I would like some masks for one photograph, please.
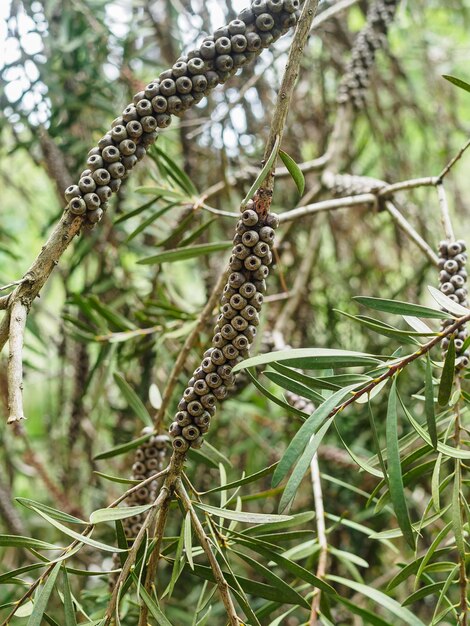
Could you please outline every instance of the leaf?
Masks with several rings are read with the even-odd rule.
[[[455,371],[455,356],[456,356],[454,339],[452,338],[450,341],[445,360],[438,391],[438,402],[440,406],[445,406],[447,405],[451,395]]]
[[[454,462],[455,464],[455,468],[452,495],[452,505],[451,509],[452,515],[452,526],[454,533],[455,540],[457,548],[461,561],[465,562],[465,541],[463,531],[463,526],[461,506],[461,465],[460,461],[456,459]]]
[[[422,335],[436,335],[436,332],[431,329],[430,327],[421,320],[413,316],[404,315],[403,318],[408,325],[416,332]]]
[[[315,517],[315,513],[311,511],[301,513],[290,516],[277,516],[280,517],[289,517],[289,520],[266,524],[249,528],[244,531],[242,535],[260,535],[266,533],[270,533],[281,530],[284,531],[289,528],[310,522]]]
[[[321,426],[323,422],[329,415],[341,402],[344,398],[356,385],[351,386],[341,389],[331,396],[318,407],[315,410],[302,426],[291,441],[287,449],[281,459],[274,473],[272,481],[273,487],[277,487],[286,475],[290,468],[298,459],[307,445],[311,437]]]
[[[358,296],[352,298],[365,306],[372,309],[399,315],[409,315],[419,317],[438,319],[453,319],[450,315],[438,310],[420,305],[419,305],[404,302],[372,297]]]
[[[307,446],[304,452],[295,467],[288,481],[281,498],[278,510],[283,511],[290,506],[296,494],[302,480],[311,463],[312,458],[316,453],[320,444],[333,421],[335,416],[333,416],[323,424],[323,425],[316,433],[314,437]]]
[[[65,534],[71,537],[81,543],[84,543],[91,546],[103,551],[112,552],[122,552],[123,550],[97,541],[90,538],[86,536],[80,534],[68,528],[56,520],[49,516],[45,513],[39,510],[34,507],[30,507],[34,510],[44,519],[59,530]]]
[[[177,248],[169,250],[165,250],[153,256],[139,260],[137,263],[143,265],[155,264],[185,260],[216,252],[221,250],[225,250],[233,246],[232,241],[224,241],[222,242],[216,242],[205,244],[192,245],[187,247]]]
[[[388,405],[386,423],[387,463],[389,479],[389,490],[392,503],[397,519],[399,525],[407,542],[414,551],[415,546],[415,540],[410,520],[404,492],[403,481],[401,470],[400,457],[397,428],[397,404],[396,377],[391,388]]]
[[[297,164],[292,157],[282,150],[279,150],[279,155],[290,174],[294,181],[301,197],[303,195],[305,188],[305,180],[303,172]]]
[[[306,349],[298,349],[278,351],[260,355],[249,358],[236,365],[233,369],[234,373],[243,369],[263,365],[274,362],[282,362],[291,367],[298,367],[302,369],[319,369],[376,365],[382,361],[373,355],[344,350],[340,350],[316,348],[308,348]]]
[[[74,607],[73,604],[71,591],[66,568],[64,567],[62,568],[63,578],[63,593],[64,615],[65,621],[63,626],[76,626],[77,624]]]
[[[470,314],[470,309],[459,304],[450,299],[450,298],[434,287],[432,286],[428,286],[428,289],[432,296],[441,307],[458,317],[466,316]]]
[[[131,479],[129,479],[112,475],[97,471],[93,471],[93,474],[97,475],[106,480],[120,484],[135,485],[142,481]]]
[[[379,606],[383,607],[410,626],[425,626],[425,624],[417,617],[407,609],[404,608],[396,601],[380,591],[370,586],[359,583],[339,576],[329,575],[327,578],[352,589],[360,594],[376,603]]]
[[[168,619],[163,613],[161,609],[156,600],[150,596],[146,589],[142,586],[140,589],[140,596],[144,603],[147,607],[152,616],[156,621],[159,626],[172,626],[171,622]],[[138,582],[137,576],[133,572],[132,576],[135,582]]]
[[[375,626],[390,626],[390,622],[384,620],[377,615],[368,611],[362,607],[357,604],[350,601],[343,597],[338,596],[338,601],[351,611],[354,614],[364,618],[365,622],[363,623],[369,623]]]
[[[259,524],[271,524],[277,522],[284,522],[292,519],[292,516],[286,515],[267,514],[253,513],[223,509],[204,504],[194,503],[196,507],[210,514],[218,516],[222,518],[246,523]]]
[[[87,525],[87,522],[76,517],[63,512],[38,502],[30,499],[18,497],[14,499],[23,506],[29,509],[38,509],[53,517],[53,518],[66,523]]]
[[[59,550],[60,547],[43,541],[27,537],[12,535],[0,535],[0,547],[10,547],[31,549],[42,550]]]
[[[234,488],[257,481],[257,480],[266,476],[272,473],[277,465],[277,462],[268,467],[253,474],[242,478],[233,482],[218,486],[207,491],[201,493],[201,495],[206,495],[217,492],[222,491],[227,491]]]
[[[90,516],[90,524],[96,524],[104,522],[108,522],[125,519],[133,516],[142,514],[152,508],[153,504],[146,504],[148,505],[143,505],[128,507],[104,508],[94,511]]]
[[[264,371],[264,375],[270,380],[281,387],[297,395],[310,400],[316,403],[321,403],[325,400],[319,393],[296,381],[276,372]]]
[[[462,89],[466,91],[470,92],[470,84],[461,79],[458,78],[451,75],[447,75],[445,73],[442,77],[453,84]]]
[[[147,426],[153,426],[153,421],[142,401],[126,380],[122,374],[116,372],[113,375],[114,380],[118,386],[122,394],[138,418]]]
[[[423,587],[417,591],[408,596],[402,603],[403,606],[407,606],[416,602],[430,595],[433,595],[439,591],[445,583],[442,580],[441,582],[430,584]]]
[[[431,360],[428,352],[427,354],[426,361],[425,386],[425,411],[428,430],[434,450],[437,448],[437,437],[436,420],[434,406],[434,396],[432,372]]]
[[[251,381],[256,388],[261,391],[263,395],[272,402],[285,409],[287,412],[302,418],[303,420],[306,416],[306,414],[298,409],[292,406],[285,401],[280,399],[273,394],[265,387],[258,381],[256,370],[247,369],[246,372]]]
[[[152,152],[157,152],[158,158],[164,161],[166,165],[165,169],[177,185],[181,187],[188,195],[197,195],[197,190],[194,184],[187,174],[177,164],[167,153],[166,151],[159,146],[155,144],[152,149]]]
[[[251,199],[262,184],[270,172],[276,158],[278,154],[278,150],[281,137],[277,136],[272,150],[270,155],[262,169],[255,180],[241,204],[241,208],[244,209],[249,200]]]
[[[184,542],[184,547],[186,556],[188,563],[192,570],[194,570],[194,564],[192,552],[192,525],[191,520],[190,511],[188,511],[185,518],[184,523],[184,530],[183,534]]]
[[[27,623],[27,626],[41,626],[43,615],[47,607],[48,602],[55,584],[61,565],[60,563],[57,563],[51,571],[34,604],[34,608]]]
[[[101,460],[114,457],[128,452],[129,451],[138,447],[145,442],[150,438],[151,434],[149,434],[138,438],[131,441],[117,446],[95,456],[93,460]]]

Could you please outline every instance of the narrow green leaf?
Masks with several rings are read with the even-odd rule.
[[[233,246],[232,241],[225,241],[221,242],[216,242],[205,244],[199,244],[181,248],[177,248],[170,250],[165,250],[155,255],[140,260],[136,263],[143,265],[156,264],[167,262],[172,262],[190,259],[204,255],[211,254],[218,251],[225,250]]]
[[[433,505],[436,512],[440,512],[440,491],[439,487],[440,479],[440,470],[443,456],[442,453],[439,453],[436,459],[435,465],[433,471],[431,483],[431,490]]]
[[[454,317],[439,310],[419,305],[398,301],[372,297],[357,296],[352,298],[365,306],[372,309],[399,315],[407,315],[425,318],[440,319],[451,319]]]
[[[416,616],[407,609],[401,606],[399,603],[382,592],[374,588],[369,585],[365,585],[339,576],[329,575],[328,578],[329,579],[344,585],[350,588],[376,603],[378,606],[386,608],[387,610],[410,626],[425,626],[425,624]]]
[[[463,531],[463,524],[461,506],[461,465],[460,461],[456,459],[455,462],[455,466],[452,496],[452,505],[451,509],[452,515],[452,524],[457,548],[461,560],[465,561],[465,541]]]
[[[280,399],[272,393],[263,385],[259,381],[255,370],[247,369],[246,372],[248,376],[253,384],[267,399],[281,407],[290,413],[303,419],[307,416],[304,412],[297,409],[285,401]]]
[[[254,482],[272,473],[277,465],[277,462],[268,467],[253,474],[242,478],[238,480],[218,486],[202,493],[202,495],[206,495],[217,492],[222,491],[227,491],[234,488],[247,484]]]
[[[278,486],[288,472],[291,467],[298,459],[306,447],[312,435],[318,430],[329,415],[341,402],[357,385],[352,385],[338,391],[320,405],[305,422],[291,441],[287,449],[281,459],[273,475],[272,483],[273,487]]]
[[[127,507],[105,508],[99,509],[93,512],[90,516],[90,524],[96,524],[104,522],[108,522],[125,519],[133,516],[142,514],[152,508],[153,504],[146,504],[148,505],[143,505]]]
[[[281,498],[278,510],[283,511],[290,506],[295,496],[303,478],[310,465],[311,461],[330,426],[335,418],[332,415],[321,427],[307,446],[301,457],[295,466],[293,471],[287,483]]]
[[[116,483],[120,484],[135,485],[142,481],[115,476],[101,472],[93,471],[93,475],[94,474],[106,480]]]
[[[187,246],[191,244],[195,241],[217,220],[214,218],[204,223],[198,228],[181,241],[181,247]]]
[[[426,360],[425,389],[425,411],[428,430],[432,444],[435,450],[437,447],[437,437],[436,420],[434,406],[434,395],[431,360],[428,352]]]
[[[192,552],[192,526],[190,512],[188,511],[185,518],[184,523],[184,531],[183,535],[184,539],[184,547],[186,556],[188,563],[192,570],[194,570],[194,564]]]
[[[442,406],[446,406],[451,396],[455,370],[455,354],[456,356],[454,339],[452,337],[447,352],[439,385],[438,396],[438,403]]]
[[[416,602],[417,602],[430,595],[433,595],[439,592],[442,587],[445,583],[442,580],[441,582],[430,584],[423,587],[413,593],[406,598],[402,603],[403,606],[407,606]]]
[[[63,593],[64,615],[64,626],[76,626],[77,624],[74,607],[73,604],[71,591],[66,568],[62,566],[63,580]]]
[[[397,402],[396,379],[394,379],[390,393],[387,412],[386,425],[387,459],[389,482],[389,490],[392,503],[397,519],[399,525],[407,542],[413,550],[415,547],[415,540],[410,520],[404,492],[403,481],[401,469],[400,456],[397,427],[398,416],[397,411]]]
[[[140,596],[152,616],[156,621],[159,626],[172,626],[171,622],[167,618],[162,611],[156,600],[150,596],[145,587],[141,586],[140,589]],[[138,582],[137,576],[133,573],[132,575],[136,583]]]
[[[121,552],[124,550],[93,540],[87,536],[78,533],[68,528],[62,524],[45,513],[39,510],[34,507],[30,507],[34,510],[44,519],[59,530],[65,534],[80,542],[91,546],[103,551],[112,552]]]
[[[266,371],[262,373],[270,380],[281,387],[304,398],[306,398],[316,403],[321,403],[325,400],[319,393],[292,379],[276,372]]]
[[[243,209],[251,198],[253,197],[255,193],[262,184],[268,175],[272,168],[278,154],[279,145],[281,137],[277,136],[272,150],[270,155],[265,164],[247,193],[241,204],[241,208]]]
[[[305,188],[305,178],[303,172],[297,164],[292,157],[282,150],[279,150],[279,155],[290,174],[294,181],[301,196],[303,195]]]
[[[124,454],[131,450],[136,448],[147,441],[150,438],[151,434],[148,434],[123,444],[121,444],[113,448],[99,454],[94,457],[94,460],[101,460],[114,457],[119,455]]]
[[[447,75],[445,74],[444,73],[443,78],[460,88],[466,91],[470,92],[470,84],[463,80],[451,75]]]
[[[378,358],[372,355],[352,351],[316,348],[309,348],[305,349],[292,349],[268,353],[249,358],[239,363],[233,369],[233,373],[248,368],[275,362],[282,362],[289,366],[304,369],[316,369],[335,368],[376,365],[381,362]]]
[[[14,499],[23,506],[30,509],[38,509],[44,512],[54,518],[65,523],[86,525],[87,522],[76,517],[63,512],[33,500],[25,498],[18,497]]]
[[[142,401],[126,380],[122,374],[116,372],[113,375],[114,380],[118,386],[122,394],[138,418],[147,426],[153,426],[153,421]]]
[[[60,550],[60,547],[46,542],[28,537],[19,536],[13,535],[0,535],[0,547],[10,547],[31,549],[42,550]]]
[[[357,604],[352,602],[341,596],[338,596],[338,601],[351,611],[354,614],[360,616],[365,621],[360,623],[369,623],[373,626],[390,626],[390,622],[384,620],[374,613],[372,613]]]
[[[266,533],[272,534],[275,531],[284,531],[290,528],[299,526],[310,522],[315,517],[315,513],[311,511],[301,513],[290,516],[280,516],[283,517],[290,517],[286,521],[264,524],[258,526],[254,526],[243,531],[243,535],[251,536],[254,535],[259,536]],[[283,533],[283,535],[287,533]]]
[[[415,584],[417,586],[425,568],[441,543],[449,532],[452,526],[452,522],[449,522],[444,528],[440,530],[431,544],[431,545],[422,559],[418,567]]]
[[[450,299],[450,298],[434,287],[432,286],[428,286],[428,289],[435,301],[445,310],[457,317],[462,317],[470,314],[470,309],[459,304]]]
[[[47,607],[48,602],[55,584],[61,565],[59,562],[54,567],[49,575],[36,600],[34,603],[34,608],[27,623],[27,626],[41,626],[44,613]]]
[[[222,518],[246,523],[259,524],[271,524],[277,522],[289,521],[293,516],[285,515],[267,514],[253,513],[223,509],[204,504],[194,503],[196,507],[208,513],[218,516]]]

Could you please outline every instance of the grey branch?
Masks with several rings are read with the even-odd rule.
[[[23,386],[23,365],[22,358],[25,326],[27,314],[26,308],[20,301],[16,301],[13,305],[10,315],[9,344],[8,379],[8,398],[9,412],[8,423],[10,424],[25,419],[23,405],[23,398],[22,394]]]

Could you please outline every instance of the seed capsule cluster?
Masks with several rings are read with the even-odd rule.
[[[171,69],[164,71],[142,91],[136,94],[133,100],[113,122],[111,130],[103,136],[95,147],[88,153],[87,168],[81,173],[78,185],[70,185],[64,192],[71,214],[86,216],[88,224],[96,224],[102,217],[111,194],[118,191],[122,182],[133,168],[145,155],[147,150],[155,141],[159,129],[168,127],[174,114],[179,116],[209,93],[215,86],[226,82],[235,72],[295,25],[299,16],[300,0],[254,0],[249,8],[245,9],[225,27],[217,29],[212,36],[206,37],[199,47],[180,57]]]
[[[169,447],[168,445],[169,439],[167,435],[158,435],[152,434],[150,438],[136,450],[134,458],[134,463],[132,467],[132,479],[142,481],[163,470]],[[154,481],[133,492],[126,500],[126,506],[135,506],[144,505],[154,501],[157,495],[156,490],[158,482]],[[123,520],[123,525],[127,538],[134,538],[140,530],[147,513],[143,513]],[[154,431],[148,427],[143,429],[141,434],[144,435]]]
[[[322,177],[322,181],[326,188],[330,190],[331,194],[336,197],[341,197],[357,195],[365,193],[375,193],[387,184],[383,181],[372,177],[343,174],[336,174],[332,172],[325,172]]]
[[[190,447],[200,447],[216,409],[216,403],[226,397],[228,388],[233,384],[232,368],[246,355],[256,335],[266,282],[272,260],[272,249],[278,218],[273,214],[268,214],[265,218],[261,218],[254,209],[254,202],[250,201],[237,224],[229,266],[231,272],[223,292],[220,311],[214,331],[211,348],[204,353],[202,362],[189,381],[178,407],[178,411],[170,428],[170,434],[173,438],[173,447],[176,451],[184,452]]]
[[[455,302],[466,307],[468,306],[466,282],[467,284],[467,272],[465,268],[467,260],[466,245],[463,240],[453,242],[443,241],[439,243],[439,265],[440,271],[439,275],[440,291],[445,295]],[[468,329],[461,327],[454,341],[457,355],[461,357],[457,363],[460,368],[468,366],[470,359],[470,350],[461,351],[465,341],[468,336]],[[442,340],[441,345],[444,356],[448,348],[451,339],[446,337]],[[454,319],[442,320],[442,331],[453,324]]]
[[[337,99],[338,103],[351,102],[356,109],[363,108],[366,90],[369,84],[371,69],[374,63],[377,50],[384,47],[386,43],[386,37],[388,29],[393,19],[400,0],[376,0],[371,6],[367,14],[366,24],[357,37],[353,47],[351,59],[347,66],[345,74],[340,86]]]

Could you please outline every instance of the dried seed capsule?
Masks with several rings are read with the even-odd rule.
[[[118,162],[114,162],[116,163],[112,163],[108,166],[108,170],[112,178],[122,178],[125,174],[126,171],[122,163]]]
[[[240,19],[235,19],[230,22],[227,27],[228,29],[229,34],[232,36],[240,34],[244,34],[246,30],[246,26],[244,22]]]
[[[197,380],[194,386],[194,390],[197,395],[204,395],[209,392],[209,389],[205,380]]]
[[[222,384],[222,380],[220,376],[214,372],[213,372],[206,375],[205,380],[209,388],[216,388]]]
[[[265,226],[261,228],[259,232],[259,236],[260,240],[270,244],[274,241],[275,236],[275,232],[271,227]]]
[[[214,335],[212,342],[214,346],[218,348],[222,348],[227,342],[227,340],[223,338],[223,337],[220,332],[219,332]]]
[[[157,127],[157,123],[155,117],[152,115],[148,115],[141,118],[141,124],[144,132],[148,133],[152,133],[156,128]]]
[[[111,123],[111,128],[113,128],[115,127],[123,124],[123,120],[122,116],[118,116],[118,117],[114,119]]]
[[[188,62],[187,66],[189,74],[194,75],[202,74],[205,68],[204,61],[199,56],[199,51],[196,51],[197,57],[190,60]]]
[[[447,256],[447,254],[448,242],[445,240],[443,240],[439,242],[438,247],[439,252],[441,255],[442,256]]]
[[[464,286],[465,282],[465,280],[460,274],[456,274],[451,277],[450,276],[450,275],[446,273],[447,277],[447,281],[440,281],[442,282],[446,282],[449,280],[456,288],[460,288]]]
[[[127,134],[126,127],[123,125],[116,125],[111,131],[111,135],[113,139],[117,144],[127,138]]]
[[[192,419],[188,412],[186,411],[178,411],[175,416],[175,422],[182,428],[192,423]]]
[[[239,20],[243,21],[243,23],[247,25],[250,24],[254,23],[255,19],[255,15],[252,9],[247,7],[247,8],[242,9],[242,10],[239,14]]]
[[[107,163],[111,163],[119,161],[120,156],[120,152],[116,146],[107,146],[107,147],[103,149],[102,154],[103,158]]]
[[[230,380],[232,376],[232,368],[233,367],[228,364],[223,364],[217,368],[217,374],[224,380]]]
[[[160,81],[156,80],[148,84],[145,89],[145,95],[146,99],[150,100],[159,94],[159,82]]]
[[[144,452],[142,449],[138,448],[135,453],[135,457],[136,461],[140,461],[144,460],[145,456]]]
[[[230,304],[230,302],[228,302],[223,305],[221,309],[221,312],[224,318],[228,320],[232,319],[237,313],[237,312]]]
[[[208,356],[203,359],[200,368],[202,370],[203,376],[200,378],[204,378],[205,373],[209,373],[215,371],[215,367],[210,358],[210,356]]]
[[[213,394],[209,393],[204,396],[201,396],[200,399],[201,403],[206,410],[210,411],[215,408],[216,402],[216,398]]]
[[[137,120],[138,116],[137,111],[135,105],[131,104],[124,109],[124,110],[122,114],[123,120],[126,123],[133,120]]]
[[[444,270],[441,270],[439,274],[439,279],[440,283],[447,282],[450,280],[451,280],[451,275]]]
[[[194,423],[199,427],[208,427],[210,424],[211,418],[210,414],[206,411],[204,411],[200,416],[196,417],[195,416]]]
[[[291,28],[291,27],[295,26],[297,22],[297,18],[296,14],[292,13],[292,14],[285,15],[281,15],[280,24],[281,27],[283,32],[285,32]]]
[[[142,99],[144,100],[139,101],[136,106],[136,110],[139,116],[142,117],[147,116],[152,114],[152,106],[151,101],[147,99]]]
[[[151,101],[153,111],[158,114],[166,112],[168,105],[168,103],[167,98],[161,95],[156,95]]]
[[[450,282],[447,282],[440,285],[440,291],[446,295],[448,295],[452,293],[454,293],[455,289],[454,285]]]
[[[460,303],[463,303],[466,299],[467,295],[467,291],[468,290],[460,288],[462,289],[457,289],[455,292],[455,294],[459,300]]]
[[[206,60],[210,60],[215,58],[216,54],[216,52],[215,43],[209,40],[206,40],[201,44],[200,49],[200,53],[202,58]]]
[[[100,156],[101,152],[100,148],[96,146],[94,147],[88,151],[87,156],[88,157],[92,156],[96,156],[96,155]]]
[[[144,132],[140,140],[140,144],[144,146],[148,146],[152,145],[155,141],[157,137],[158,133],[158,131],[153,131],[155,132],[150,132],[148,133]],[[168,117],[171,122],[171,116],[168,116]],[[157,116],[157,118],[160,117],[161,116]],[[158,123],[158,119],[157,119],[157,123]]]
[[[229,266],[231,271],[237,271],[242,269],[243,267],[243,262],[235,256],[231,256],[229,260]]]
[[[107,185],[101,185],[103,186],[98,186],[95,191],[95,192],[98,196],[99,197],[102,204],[103,205],[108,201],[112,194],[111,188]]]
[[[220,333],[224,339],[231,340],[237,335],[237,332],[234,327],[230,324],[225,324],[221,329]],[[222,351],[223,353],[223,349],[222,347]]]
[[[455,339],[454,343],[456,351],[458,352],[462,350],[464,343],[465,342],[460,339]]]
[[[170,96],[168,99],[168,113],[177,115],[183,112],[184,109],[182,99],[177,96]]]
[[[244,308],[247,304],[247,300],[240,295],[239,294],[235,294],[231,297],[230,302],[230,304],[234,310],[240,310]]]
[[[189,447],[189,443],[184,437],[180,436],[176,436],[173,440],[172,445],[175,451],[177,451],[181,453],[187,451]]]
[[[458,254],[453,257],[453,259],[460,265],[458,266],[462,267],[466,264],[467,258],[467,256],[463,254]]]
[[[234,53],[239,54],[244,52],[247,48],[247,41],[246,37],[242,34],[238,34],[231,37],[230,41],[231,45],[232,54]]]
[[[251,7],[252,10],[255,15],[259,15],[265,13],[267,9],[267,0],[253,0]]]
[[[211,355],[211,359],[215,365],[223,365],[226,361],[226,359],[221,349],[217,348],[216,348],[212,351]]]
[[[445,261],[444,266],[444,270],[448,272],[450,274],[455,274],[459,269],[459,265],[456,260],[452,259],[453,260],[449,260]]]
[[[191,441],[195,440],[196,439],[200,436],[200,432],[196,425],[189,425],[182,429],[182,435],[186,440]]]
[[[145,475],[145,470],[146,470],[145,466],[142,462],[138,461],[133,464],[132,469],[134,475]]]
[[[283,0],[283,10],[289,13],[294,13],[299,9],[300,5],[300,4],[299,0]]]
[[[103,168],[100,168],[95,171],[92,176],[94,181],[98,185],[107,185],[109,182],[110,178],[110,174],[107,169]]]
[[[250,282],[246,282],[241,286],[239,291],[240,295],[244,297],[245,298],[251,298],[255,295],[256,291],[254,284]]]
[[[93,154],[88,157],[87,162],[88,167],[94,172],[95,171],[103,166],[103,160],[100,154]]]
[[[236,69],[242,67],[247,61],[248,60],[246,55],[241,53],[232,53],[232,57],[234,64],[234,68]]]
[[[126,170],[130,170],[137,164],[138,160],[136,156],[135,155],[131,155],[129,156],[125,156],[121,159],[122,163]]]
[[[253,324],[258,325],[259,323],[259,317],[257,311],[255,307],[251,305],[249,305],[243,309],[240,314],[244,319],[252,323]]]
[[[182,61],[179,61],[173,65],[172,72],[172,74],[175,79],[180,77],[186,75],[188,70],[186,62]]]
[[[193,377],[197,379],[201,379],[205,377],[205,371],[200,365],[193,373]]]
[[[136,145],[135,142],[130,139],[126,139],[119,143],[119,150],[123,156],[129,156],[135,153],[136,149]],[[142,120],[146,119],[148,118],[142,118],[144,119]],[[155,118],[150,118],[153,119]]]
[[[235,348],[240,351],[243,351],[248,349],[249,345],[248,338],[244,335],[238,335],[234,340],[233,338],[232,343]]]
[[[95,182],[91,176],[85,176],[79,180],[79,187],[81,192],[85,194],[89,193],[94,191],[96,187],[96,183]]]
[[[199,75],[194,75],[191,80],[193,88],[193,91],[197,93],[198,94],[202,94],[207,88],[207,81],[206,77],[202,74],[197,74]]]
[[[245,246],[249,247],[253,247],[258,243],[260,236],[255,230],[250,230],[242,234],[242,242]]]
[[[80,188],[76,185],[70,185],[70,186],[66,188],[64,193],[65,197],[66,200],[69,201],[75,198],[81,197],[81,193]]]
[[[247,44],[247,48],[248,52],[257,52],[261,49],[262,45],[261,39],[259,35],[255,32],[250,32],[246,34]]]
[[[121,184],[121,180],[119,179],[113,179],[109,181],[109,186],[112,192],[116,193],[119,191]]]
[[[134,139],[138,139],[142,135],[143,131],[142,124],[138,121],[134,120],[127,123],[126,128],[127,133],[130,138]]]
[[[230,287],[237,289],[241,287],[246,280],[244,275],[242,273],[236,272],[232,272],[234,273],[231,273],[228,279],[228,283]]]
[[[263,264],[253,273],[253,278],[257,280],[261,280],[266,279],[269,274],[269,267]]]
[[[134,95],[133,100],[134,105],[137,105],[137,103],[144,99],[145,99],[145,91],[141,90],[143,91],[140,91]]]
[[[244,265],[247,270],[252,271],[256,271],[261,265],[261,259],[255,255],[249,255],[244,261]]]
[[[194,417],[195,417],[202,414],[203,410],[203,406],[202,406],[201,402],[194,400],[187,404],[187,409],[188,413]]]
[[[231,39],[228,37],[220,37],[215,43],[215,48],[218,55],[230,54],[231,50]]]
[[[68,207],[71,213],[75,215],[83,215],[86,211],[86,204],[83,198],[81,197],[75,197],[70,200]]]
[[[261,310],[262,304],[264,299],[262,293],[258,292],[250,299],[250,305],[252,305],[255,309],[260,310]]]
[[[224,26],[216,29],[213,34],[214,40],[215,41],[220,38],[223,37],[227,37],[229,36],[229,32],[228,27]]]
[[[283,0],[267,0],[267,10],[272,14],[280,13],[283,9]]]
[[[160,114],[158,115],[157,116],[157,124],[159,128],[166,128],[170,125],[171,121],[171,116],[167,114]]]
[[[277,229],[279,225],[279,216],[274,213],[270,213],[266,216],[265,220],[266,226],[268,226],[274,229]]]
[[[459,299],[457,295],[455,294],[451,294],[448,296],[446,296],[454,302],[459,303]]]
[[[243,212],[241,216],[241,220],[244,226],[250,227],[255,225],[258,223],[259,219],[258,215],[255,210],[248,209]]]
[[[274,19],[269,13],[263,13],[256,18],[256,27],[262,32],[268,32],[273,29],[275,24]]]
[[[447,255],[451,257],[453,257],[461,253],[462,249],[459,243],[457,242],[452,242],[454,243],[449,243],[447,247]]]
[[[83,198],[86,204],[88,210],[92,210],[97,209],[100,205],[101,203],[99,198],[97,194],[95,193],[87,193]]]
[[[184,390],[183,395],[183,397],[186,402],[190,402],[191,400],[195,400],[197,399],[197,395],[193,387],[188,387]]]
[[[243,244],[241,243],[235,246],[232,250],[233,255],[237,258],[241,260],[244,260],[250,253],[250,249]]]
[[[227,395],[227,389],[225,386],[221,385],[221,386],[214,390],[214,395],[216,396],[217,400],[221,401],[225,399]]]
[[[219,84],[219,77],[217,73],[218,72],[212,71],[211,70],[206,72],[206,77],[208,84],[208,89],[212,89]]]
[[[234,329],[239,332],[244,331],[248,326],[248,322],[244,318],[239,315],[237,316],[231,320],[231,324]]]
[[[250,325],[245,329],[244,333],[250,343],[251,344],[254,340],[256,336],[257,332],[257,330],[255,326],[254,325]]]
[[[266,284],[265,280],[253,280],[254,284],[257,290],[258,291],[262,294],[266,292]]]
[[[230,55],[224,54],[216,57],[215,64],[216,69],[224,73],[229,73],[233,66],[233,60]],[[220,77],[226,80],[228,76],[226,77]]]
[[[464,252],[466,251],[466,242],[463,240],[458,240],[457,242],[461,247],[461,251]]]

